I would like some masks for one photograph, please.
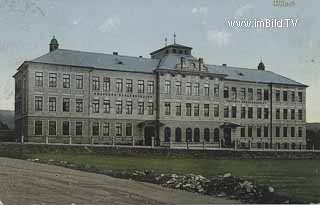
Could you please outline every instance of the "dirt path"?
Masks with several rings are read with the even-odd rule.
[[[185,204],[232,203],[240,203],[235,201],[200,195],[183,191],[168,189],[152,184],[128,180],[113,178],[108,176],[90,173],[54,166],[30,162],[16,159],[0,158],[0,201],[5,205],[15,205],[19,204],[23,205],[36,204],[42,205],[61,204],[77,205],[82,204],[88,205],[123,204],[162,204],[166,203],[173,204]]]

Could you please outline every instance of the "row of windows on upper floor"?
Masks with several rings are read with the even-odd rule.
[[[238,112],[237,106],[224,106],[223,115],[224,118],[237,118],[239,113]],[[240,109],[240,118],[243,119],[253,119],[253,107],[249,107],[241,106]],[[269,108],[264,108],[258,107],[256,113],[257,120],[258,119],[262,119],[262,111],[263,113],[263,118],[265,119],[269,119]],[[290,109],[291,118],[289,119],[294,120],[296,119],[296,113],[299,113],[298,114],[298,120],[303,120],[303,110],[298,108],[298,112],[296,112],[296,109]],[[172,103],[168,102],[164,102],[164,114],[167,115],[171,115],[172,110],[171,105]],[[193,116],[199,116],[200,114],[200,104],[194,102],[193,107]],[[203,114],[206,118],[210,116],[210,104],[203,104]],[[192,103],[186,103],[185,106],[185,112],[186,110],[185,116],[192,116]],[[219,104],[214,104],[213,107],[213,116],[215,117],[219,117],[220,108]],[[177,116],[181,116],[181,103],[176,103],[175,105],[176,109],[175,114]],[[283,109],[283,119],[288,119],[288,109]],[[276,109],[276,119],[280,119],[280,115],[278,115],[280,109]]]
[[[56,112],[57,110],[57,98],[55,97],[49,97],[48,104],[48,111],[51,112]],[[43,111],[43,97],[41,96],[35,96],[35,111]],[[62,112],[70,112],[71,101],[70,98],[62,98]],[[83,112],[83,99],[81,98],[76,98],[75,101],[75,112],[79,113]],[[115,113],[118,114],[123,114],[123,101],[118,99],[115,103]],[[93,99],[92,104],[92,112],[95,113],[100,113],[100,100],[98,99]],[[111,105],[110,100],[103,99],[103,113],[111,113]],[[129,115],[133,114],[133,101],[131,100],[126,100],[126,109],[125,114]],[[145,113],[145,102],[141,101],[138,101],[138,110],[137,114],[142,115],[146,114]],[[154,111],[154,103],[152,102],[148,102],[147,105],[147,114],[149,115],[153,115]]]
[[[238,91],[237,87],[231,87],[231,90],[229,91],[230,86],[224,86],[223,94],[223,98],[235,100],[237,99],[244,100],[254,100],[254,88],[240,88]],[[298,96],[298,102],[303,102],[303,93],[299,91],[296,97],[296,91],[292,91],[282,90],[282,101],[286,102],[290,99],[291,102],[295,102]],[[185,95],[192,96],[200,96],[200,83],[185,82]],[[261,101],[261,100],[268,101],[270,96],[269,95],[269,89],[256,89],[256,100]],[[92,91],[100,91],[100,76],[92,76]],[[35,85],[39,87],[43,87],[43,72],[35,72]],[[49,73],[49,87],[57,87],[57,73]],[[110,91],[111,82],[109,77],[103,77],[103,82],[102,91]],[[123,79],[117,78],[115,82],[115,90],[118,92],[123,92]],[[70,74],[63,74],[63,88],[70,88]],[[76,75],[76,89],[83,89],[83,75]],[[182,81],[175,81],[175,95],[182,95]],[[171,81],[165,79],[164,92],[166,94],[171,94],[172,90],[171,85]],[[126,79],[126,92],[131,93],[133,92],[133,79]],[[145,80],[138,80],[138,93],[145,93]],[[147,81],[147,94],[154,94],[154,81]],[[210,96],[210,83],[204,83],[203,88],[203,96]],[[219,97],[219,84],[213,84],[213,97]],[[281,92],[278,88],[275,92],[275,101],[281,101]]]

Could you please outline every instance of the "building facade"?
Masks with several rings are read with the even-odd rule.
[[[15,75],[15,114],[16,136],[19,141],[23,135],[25,141],[36,142],[43,142],[48,139],[52,142],[68,142],[71,136],[73,143],[109,143],[113,140],[118,144],[135,144],[163,146],[196,146],[250,148],[304,149],[306,145],[306,90],[307,86],[267,70],[261,61],[257,69],[238,68],[225,65],[207,65],[202,58],[192,57],[192,48],[175,43],[152,52],[150,58],[122,56],[116,52],[112,54],[101,54],[60,49],[57,41],[54,37],[50,44],[50,52],[33,60],[23,62]]]

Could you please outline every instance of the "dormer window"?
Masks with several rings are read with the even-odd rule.
[[[176,49],[171,50],[174,52],[172,53],[176,53]]]
[[[179,54],[183,54],[183,51],[181,50],[179,50]]]
[[[164,51],[166,52],[167,55],[169,52],[169,50]]]
[[[185,51],[185,55],[189,55],[189,53],[186,49]]]

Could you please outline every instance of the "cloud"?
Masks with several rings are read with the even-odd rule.
[[[103,24],[101,24],[98,28],[99,31],[104,32],[110,32],[118,29],[120,25],[120,18],[118,17],[110,17],[106,19]]]
[[[191,13],[196,16],[202,16],[206,17],[208,14],[208,8],[206,7],[196,7],[192,9]]]
[[[228,44],[231,36],[231,34],[227,32],[223,31],[220,31],[210,30],[207,33],[207,40],[212,44],[219,47],[222,47]]]
[[[236,10],[234,15],[236,16],[234,17],[240,17],[244,16],[245,13],[249,11],[249,10],[253,8],[254,7],[250,4],[247,4],[241,7]]]

